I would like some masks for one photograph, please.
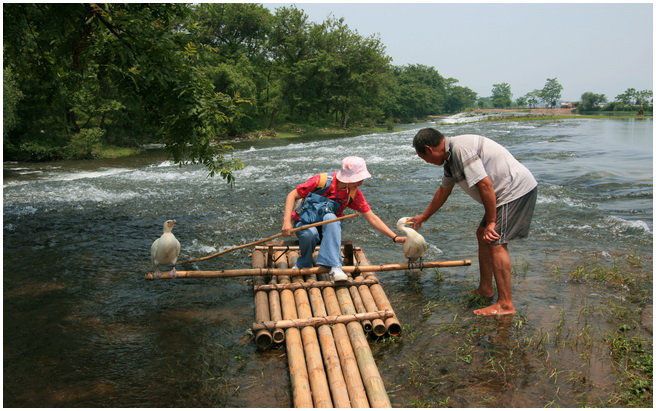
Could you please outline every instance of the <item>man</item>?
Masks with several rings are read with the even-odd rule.
[[[444,167],[444,175],[441,184],[423,213],[411,218],[416,228],[438,211],[446,201],[456,183],[469,195],[484,206],[485,213],[477,232],[480,279],[479,286],[473,293],[491,299],[494,295],[492,279],[496,282],[498,297],[497,302],[487,307],[473,311],[478,315],[507,315],[516,313],[512,300],[511,285],[511,261],[508,249],[508,242],[513,239],[527,237],[537,197],[537,182],[529,170],[515,159],[505,148],[492,140],[478,135],[463,135],[447,138],[434,128],[423,128],[414,136],[413,145],[418,156],[426,162]]]
[[[345,208],[348,207],[361,213],[368,223],[374,228],[391,239],[395,243],[403,243],[406,238],[397,235],[373,212],[359,188],[365,179],[372,176],[367,169],[365,160],[359,157],[351,156],[343,159],[341,171],[315,175],[288,193],[285,203],[282,228],[283,235],[290,236],[292,228],[316,222],[330,220],[342,215]],[[330,268],[330,276],[337,282],[349,279],[342,269],[342,261],[340,252],[341,238],[341,222],[334,222],[325,225],[295,232],[299,239],[300,257],[294,267],[302,268],[313,267],[312,254],[317,244],[321,244],[316,264]],[[293,210],[298,199],[303,199],[302,207]]]

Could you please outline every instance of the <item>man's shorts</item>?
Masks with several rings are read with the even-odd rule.
[[[537,197],[537,186],[533,190],[521,197],[506,204],[497,207],[497,212],[496,231],[500,235],[500,239],[490,244],[507,244],[511,239],[528,237],[528,235]],[[485,226],[485,218],[483,218],[480,224],[481,228]]]

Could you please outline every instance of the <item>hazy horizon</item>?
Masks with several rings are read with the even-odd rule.
[[[609,101],[630,87],[640,90],[652,89],[653,71],[652,5],[647,3],[633,4],[399,4],[297,3],[296,7],[305,11],[312,22],[320,23],[331,15],[337,18],[343,17],[346,24],[364,36],[378,35],[395,65],[422,64],[435,67],[443,76],[457,78],[460,85],[470,87],[481,97],[490,96],[493,84],[505,82],[510,84],[514,99],[544,86],[546,79],[556,77],[563,86],[562,100],[579,100],[582,93],[589,91],[605,94]],[[270,3],[264,5],[271,10],[292,4]]]

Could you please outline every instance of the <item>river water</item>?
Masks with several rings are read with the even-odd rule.
[[[268,140],[243,143],[232,154],[246,163],[232,188],[199,166],[178,167],[156,152],[128,159],[44,164],[5,163],[3,190],[4,406],[164,407],[173,406],[291,407],[289,381],[283,349],[257,353],[247,331],[254,318],[253,296],[247,278],[145,282],[143,274],[150,270],[149,249],[166,219],[178,220],[174,233],[182,244],[182,256],[201,256],[221,248],[248,242],[279,232],[284,197],[294,185],[315,173],[337,169],[343,156],[355,155],[364,157],[373,176],[362,188],[374,211],[392,227],[398,218],[421,213],[439,184],[443,169],[423,163],[415,154],[410,141],[422,123],[397,132],[336,139],[284,142]],[[652,121],[569,120],[553,122],[490,122],[439,126],[446,135],[480,133],[504,145],[533,172],[540,185],[530,237],[510,244],[516,274],[513,279],[515,301],[521,321],[536,330],[555,317],[549,311],[574,312],[583,292],[551,273],[569,270],[584,261],[603,261],[630,254],[651,260],[653,240]],[[503,335],[506,344],[516,336],[492,319],[474,318],[463,294],[478,283],[475,230],[484,210],[456,187],[447,204],[420,230],[431,245],[426,260],[472,259],[472,266],[420,273],[392,272],[381,274],[383,284],[404,328],[403,337],[370,343],[394,406],[440,405],[473,406],[544,406],[553,396],[555,386],[532,365],[531,352],[524,352],[526,364],[518,367],[516,380],[499,385],[477,381],[471,349],[489,349]],[[363,247],[373,263],[402,262],[402,250],[358,219],[343,223],[344,237]],[[240,251],[195,266],[202,269],[250,267],[248,251]],[[459,323],[485,331],[475,335],[444,332],[443,325]],[[425,360],[435,363],[435,379],[424,382],[418,372]],[[595,389],[603,391],[613,381],[600,377]],[[558,405],[577,406],[561,397]],[[471,396],[472,386],[481,395]]]

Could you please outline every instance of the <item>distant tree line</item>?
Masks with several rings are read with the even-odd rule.
[[[563,88],[557,78],[548,78],[543,88],[534,90],[518,98],[513,103],[510,83],[502,83],[494,84],[492,90],[492,95],[489,97],[481,97],[476,101],[479,108],[511,108],[515,107],[528,108],[534,108],[539,104],[543,103],[545,106],[553,108],[559,104]]]
[[[577,107],[577,112],[582,113],[592,113],[602,111],[608,112],[613,111],[628,112],[636,112],[641,115],[647,112],[653,113],[653,94],[651,90],[643,90],[639,91],[633,88],[628,88],[626,91],[616,96],[613,102],[608,102],[605,95],[591,92],[586,92],[582,94],[581,99]]]
[[[435,68],[422,65],[393,66],[378,36],[363,36],[348,27],[342,19],[329,18],[321,23],[312,23],[304,12],[294,7],[281,7],[272,12],[258,4],[6,4],[4,8],[4,102],[4,159],[39,160],[94,157],[99,144],[134,146],[151,142],[165,142],[176,162],[203,163],[213,172],[229,178],[233,165],[222,156],[224,138],[289,122],[343,127],[411,121],[432,114],[457,112],[476,105],[477,93],[440,74]]]

